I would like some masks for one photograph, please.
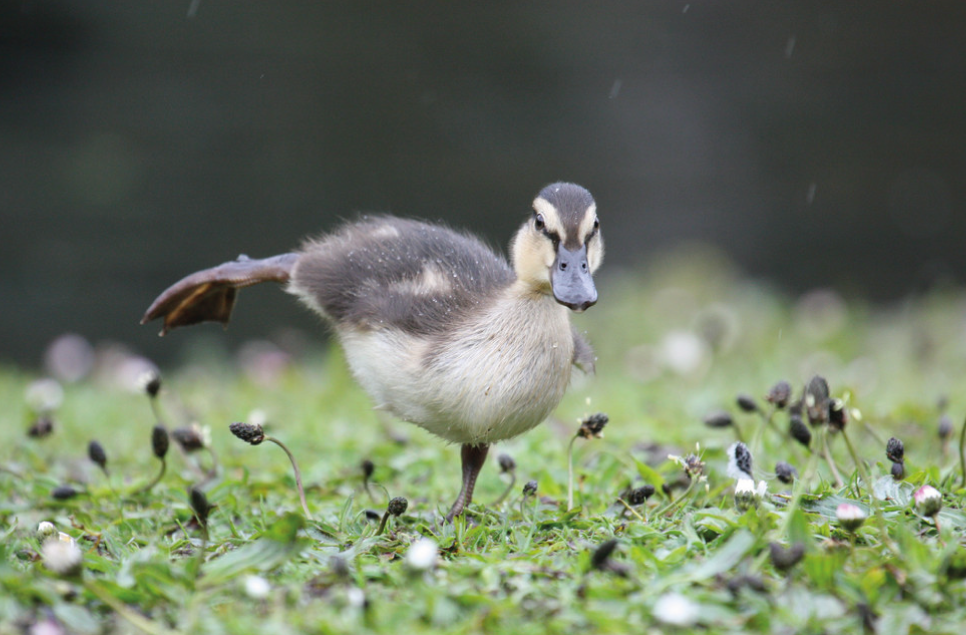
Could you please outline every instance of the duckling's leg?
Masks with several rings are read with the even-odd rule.
[[[142,324],[160,317],[164,318],[161,336],[172,328],[210,321],[228,324],[237,293],[237,289],[267,281],[288,282],[294,262],[299,258],[298,254],[291,253],[254,261],[242,255],[237,260],[191,274],[168,288],[155,300],[141,320]]]
[[[457,516],[461,514],[466,506],[471,502],[476,480],[487,456],[489,446],[485,444],[474,445],[464,444],[461,448],[462,470],[462,485],[460,493],[446,517],[446,522],[451,522]]]

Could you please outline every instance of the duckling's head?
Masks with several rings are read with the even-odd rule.
[[[583,311],[597,302],[597,293],[592,276],[601,263],[604,251],[594,199],[585,188],[571,183],[555,183],[544,188],[533,201],[533,214],[517,233],[511,246],[513,265],[518,281],[533,290],[545,293],[552,293],[557,302],[575,311]]]

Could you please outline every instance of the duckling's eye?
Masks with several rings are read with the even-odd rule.
[[[534,217],[534,227],[539,231],[543,231],[545,228],[545,223],[544,219],[542,215],[538,213]]]
[[[593,226],[593,230],[596,231],[599,229],[600,223],[598,218],[595,218],[594,224]]]

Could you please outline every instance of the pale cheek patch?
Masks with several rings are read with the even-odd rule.
[[[534,200],[533,205],[534,210],[543,217],[547,230],[552,233],[556,233],[560,238],[562,242],[566,242],[567,236],[566,230],[560,218],[557,210],[550,202],[545,199],[539,197]]]
[[[594,221],[597,219],[596,208],[595,204],[588,207],[585,211],[579,227],[579,234],[582,238],[588,236],[593,230]]]

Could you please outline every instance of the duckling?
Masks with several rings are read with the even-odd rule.
[[[295,252],[258,260],[240,256],[237,260],[191,274],[164,291],[147,310],[141,324],[162,317],[162,335],[172,328],[208,321],[228,324],[239,288],[274,280],[331,323],[352,373],[377,406],[450,442],[461,445],[462,487],[446,518],[449,523],[471,502],[476,480],[492,443],[521,435],[545,420],[566,392],[573,364],[592,373],[595,359],[589,343],[571,326],[570,312],[582,312],[597,302],[598,295],[592,276],[602,262],[604,250],[594,198],[582,186],[560,182],[545,187],[534,200],[531,217],[517,230],[510,247],[512,265],[474,236],[436,224],[384,215],[361,217],[319,238],[306,240]]]

